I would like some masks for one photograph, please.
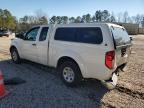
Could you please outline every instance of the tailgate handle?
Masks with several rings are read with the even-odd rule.
[[[31,45],[36,46],[35,42],[34,44]]]

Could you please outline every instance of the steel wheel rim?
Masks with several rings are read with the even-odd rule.
[[[63,70],[63,76],[65,80],[66,81],[70,83],[72,83],[74,80],[75,75],[73,70],[69,67],[65,67]]]

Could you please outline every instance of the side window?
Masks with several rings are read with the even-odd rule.
[[[36,37],[38,33],[39,29],[39,27],[35,27],[37,28],[32,28],[31,30],[26,33],[25,40],[32,41],[36,41]]]
[[[75,35],[76,31],[76,29],[74,28],[58,28],[56,31],[56,33],[54,38],[55,40],[68,41],[75,41],[76,39]]]
[[[103,40],[102,32],[100,28],[96,27],[90,27],[86,28],[77,28],[77,42],[87,43],[96,44],[101,44]]]
[[[47,27],[43,27],[40,34],[39,41],[43,41],[46,40],[48,31],[49,28]]]

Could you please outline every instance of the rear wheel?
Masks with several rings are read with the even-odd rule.
[[[67,86],[72,86],[70,87],[75,86],[77,85],[81,82],[82,78],[81,72],[78,65],[72,61],[67,61],[61,64],[60,65],[59,69],[61,76],[61,78],[63,81]]]
[[[20,59],[17,49],[13,48],[11,51],[11,57],[14,63],[19,64],[21,60]]]

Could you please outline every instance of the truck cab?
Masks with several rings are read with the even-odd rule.
[[[29,60],[35,62],[45,65],[48,65],[48,49],[49,41],[48,43],[50,33],[49,30],[50,32],[50,27],[46,25],[46,26],[44,25],[42,26],[37,26],[30,29],[29,31],[24,34],[22,34],[17,35],[18,38],[13,39],[13,42],[11,46],[16,47],[17,51],[18,51],[19,55],[20,58]],[[20,36],[21,35],[21,38]]]

